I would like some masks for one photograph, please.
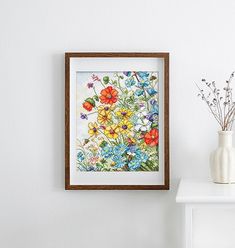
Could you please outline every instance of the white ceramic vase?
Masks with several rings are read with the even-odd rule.
[[[218,131],[219,141],[218,148],[214,151],[211,153],[210,160],[211,175],[213,182],[218,183],[235,183],[235,149],[232,145],[232,139],[233,131]]]

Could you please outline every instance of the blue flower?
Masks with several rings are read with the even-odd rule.
[[[138,72],[137,73],[137,74],[140,78],[145,79],[147,79],[149,77],[149,73],[148,72],[140,71]]]
[[[137,96],[140,96],[144,94],[144,90],[141,89],[137,89],[135,92],[136,97]]]
[[[118,155],[113,157],[113,161],[115,162],[115,167],[118,168],[122,168],[126,163],[126,159],[123,157]]]
[[[138,148],[135,146],[129,146],[127,150],[127,153],[132,156],[133,156],[133,157],[131,161],[129,161],[128,166],[131,171],[137,170],[141,165],[142,162],[146,162],[148,159],[148,155],[143,152]]]
[[[137,146],[132,146],[134,145],[130,146],[127,148],[127,153],[131,155],[132,154],[134,154],[137,148],[135,147]]]
[[[150,82],[147,80],[143,80],[139,82],[138,81],[138,86],[142,88],[147,87],[149,86]]]
[[[113,151],[112,147],[111,147],[107,145],[106,146],[102,148],[101,154],[104,158],[108,158],[112,156],[113,156]]]
[[[148,88],[147,91],[150,96],[152,96],[156,94],[158,92],[156,90],[152,88]]]
[[[128,88],[134,85],[135,85],[135,81],[133,77],[126,79],[125,82],[126,87],[128,87]]]
[[[80,151],[80,152],[77,153],[77,160],[80,162],[82,162],[85,158],[84,154]]]
[[[149,113],[154,114],[158,115],[159,113],[159,109],[158,104],[156,104],[152,106],[151,108],[151,112]]]
[[[120,144],[113,149],[113,154],[117,156],[122,155],[124,152],[125,154],[126,149],[127,151],[127,146],[124,144]]]
[[[136,170],[141,166],[141,162],[140,161],[136,159],[132,159],[128,164],[129,169],[132,171]]]
[[[87,169],[87,171],[95,171],[95,168],[92,166],[88,166]]]
[[[139,149],[136,151],[135,161],[137,159],[139,161],[141,162],[139,163],[146,162],[148,159],[148,155],[143,152]]]
[[[132,74],[131,73],[130,71],[125,71],[127,72],[123,72],[124,75],[128,77]]]
[[[152,112],[154,113],[149,113],[147,117],[149,121],[153,122],[156,121],[157,121],[158,113]]]

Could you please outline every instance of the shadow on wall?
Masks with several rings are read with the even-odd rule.
[[[52,163],[53,169],[53,188],[59,190],[64,189],[64,141],[65,143],[64,134],[64,119],[65,121],[64,114],[64,77],[65,79],[64,55],[63,53],[53,54],[51,59],[52,65],[52,78],[51,82],[52,102],[52,131],[53,129],[52,136],[53,143],[52,144],[53,159]]]

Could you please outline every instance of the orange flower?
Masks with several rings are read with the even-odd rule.
[[[87,110],[87,111],[91,111],[93,107],[92,104],[91,104],[88,102],[84,102],[83,104],[83,108]]]
[[[94,106],[95,108],[95,103],[93,99],[91,98],[87,98],[83,104],[83,108],[87,110],[87,111],[91,111],[93,108]]]
[[[101,94],[100,99],[101,103],[110,104],[116,103],[117,102],[118,92],[118,91],[111,86],[106,87],[105,89],[101,90]]]
[[[144,136],[144,140],[147,145],[152,146],[156,146],[158,144],[159,138],[159,133],[157,129],[153,129],[151,130],[147,133]]]

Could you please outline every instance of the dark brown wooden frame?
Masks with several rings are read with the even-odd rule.
[[[65,54],[65,189],[68,190],[168,190],[169,188],[169,53],[105,53],[84,53],[70,52]],[[118,58],[122,57],[131,58],[129,57],[139,58],[143,57],[146,58],[160,58],[164,59],[164,185],[70,185],[70,58],[75,58],[73,57],[80,58],[88,57],[87,58],[109,57]]]

